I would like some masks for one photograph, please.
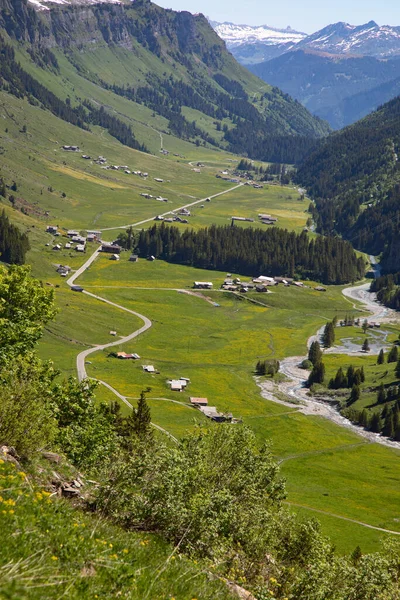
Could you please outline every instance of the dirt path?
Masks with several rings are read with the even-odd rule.
[[[400,532],[386,529],[368,524],[363,522],[326,511],[308,506],[295,503],[288,501],[283,502],[290,506],[301,508],[307,510],[339,519],[349,522],[374,530],[390,534],[399,536]]]

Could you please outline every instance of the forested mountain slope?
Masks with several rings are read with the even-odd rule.
[[[134,146],[132,138],[137,140],[136,147],[146,149],[146,129],[158,130],[192,142],[248,154],[252,157],[285,162],[295,162],[311,147],[315,139],[328,133],[328,124],[312,116],[297,102],[256,78],[236,62],[203,16],[163,9],[145,0],[139,0],[133,4],[52,5],[50,10],[36,11],[24,0],[17,3],[4,0],[0,3],[0,27],[4,39],[3,46],[12,45],[16,56],[6,55],[20,65],[19,82],[11,81],[16,69],[11,67],[12,74],[3,74],[2,87],[13,93],[29,95],[62,118],[73,110],[81,125],[97,124],[115,131],[122,129],[118,123],[110,124],[110,117],[114,117],[132,129],[118,134]],[[50,103],[42,101],[46,91],[55,94]],[[106,107],[105,114],[97,114],[100,106]],[[58,100],[65,102],[68,108],[60,107]],[[46,89],[38,91],[38,82]],[[121,111],[121,97],[125,100]]]
[[[306,49],[295,49],[272,60],[251,66],[250,69],[263,80],[278,87],[299,101],[311,112],[328,121],[335,130],[351,124],[377,109],[380,105],[396,96],[399,90],[400,64],[399,59],[383,60],[370,56],[345,56],[323,53]]]
[[[382,267],[389,272],[398,269],[400,254],[399,233],[400,211],[400,171],[398,157],[400,149],[400,98],[396,98],[382,107],[377,111],[354,125],[331,136],[320,148],[310,155],[298,171],[298,180],[306,187],[316,203],[315,215],[319,231],[326,233],[337,233],[352,241],[355,247],[374,254],[383,253]]]

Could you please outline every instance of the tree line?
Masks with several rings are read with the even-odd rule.
[[[264,273],[274,276],[307,277],[328,284],[341,284],[359,279],[364,275],[365,264],[362,258],[358,258],[349,243],[335,238],[321,237],[310,240],[305,231],[299,234],[276,228],[266,230],[225,226],[213,226],[195,231],[189,228],[182,232],[176,226],[168,226],[164,223],[160,225],[155,224],[148,229],[140,232],[137,245],[140,255],[145,257],[153,255],[166,261],[194,266],[199,268],[230,271],[252,276]]]

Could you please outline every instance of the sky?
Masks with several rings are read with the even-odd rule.
[[[171,8],[177,10],[187,10],[193,13],[201,12],[212,19],[221,22],[228,21],[239,24],[260,25],[264,24],[279,28],[290,26],[294,29],[308,33],[312,33],[331,23],[339,21],[344,21],[354,25],[362,24],[374,20],[380,25],[395,25],[400,26],[400,0],[260,0],[154,0],[155,3],[165,8]]]

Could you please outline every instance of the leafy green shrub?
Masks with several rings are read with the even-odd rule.
[[[307,370],[311,370],[313,368],[313,364],[310,360],[306,359],[304,360],[303,360],[301,364],[301,368]]]
[[[54,440],[56,433],[56,421],[54,417],[53,403],[50,391],[53,379],[57,374],[48,363],[42,364],[32,353],[25,357],[18,357],[8,366],[0,371],[0,443],[15,447],[20,455],[27,456],[47,446]]]

